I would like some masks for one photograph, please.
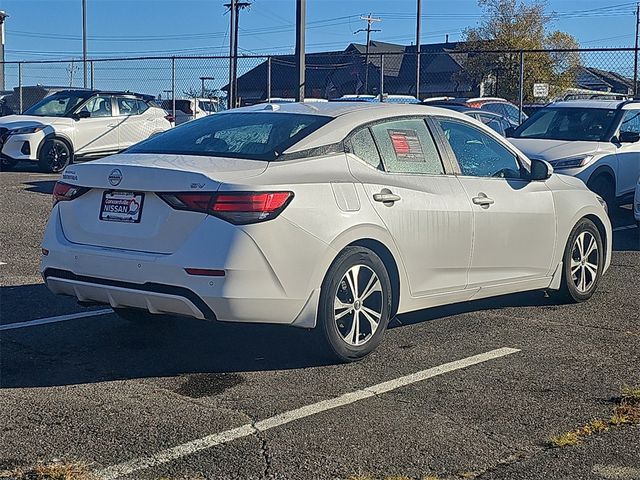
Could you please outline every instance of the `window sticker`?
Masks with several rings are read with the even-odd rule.
[[[397,160],[399,161],[416,162],[425,162],[424,153],[417,133],[415,130],[407,129],[388,129],[387,131],[391,140]]]

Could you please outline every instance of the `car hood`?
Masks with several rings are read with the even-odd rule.
[[[64,117],[31,116],[29,115],[8,115],[10,116],[0,117],[0,128],[14,129],[32,126],[45,125],[71,125],[74,121],[73,119]]]
[[[562,159],[597,153],[602,147],[600,142],[582,141],[571,141],[538,139],[513,138],[508,138],[509,141],[531,159],[538,159],[550,162]]]

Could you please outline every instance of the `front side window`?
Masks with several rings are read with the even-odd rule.
[[[86,104],[82,107],[80,111],[84,111],[89,112],[91,118],[100,117],[108,117],[112,116],[112,110],[111,97],[107,96],[95,96],[88,100]]]
[[[625,112],[621,125],[620,130],[621,132],[638,133],[640,134],[640,110],[629,110]]]
[[[129,149],[127,153],[181,154],[185,155],[216,156],[272,161],[276,160],[287,149],[330,121],[330,117],[315,115],[249,112],[243,113],[230,112],[218,115],[212,115],[187,123],[140,143]]]
[[[463,175],[478,177],[493,177],[517,179],[521,178],[521,168],[516,156],[496,140],[479,129],[460,121],[445,119],[438,119],[439,123],[455,155]]]
[[[605,141],[613,126],[613,122],[616,117],[616,109],[573,107],[545,107],[531,117],[516,129],[513,135],[514,138],[524,138],[575,141]]]
[[[423,119],[407,119],[390,121],[378,124],[371,127],[372,132],[381,155],[386,171],[392,173],[405,173],[438,175],[444,173],[444,169],[434,141]]]

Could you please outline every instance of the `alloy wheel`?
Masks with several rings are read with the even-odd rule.
[[[344,275],[338,285],[334,302],[334,318],[339,333],[344,342],[352,346],[361,346],[370,340],[378,329],[382,317],[383,305],[383,292],[380,280],[374,271],[366,265],[353,265]]]
[[[593,235],[588,231],[584,231],[579,234],[574,243],[571,256],[571,277],[577,290],[581,293],[585,293],[589,291],[596,281],[599,267],[599,254],[597,242]]]
[[[52,171],[58,171],[68,163],[69,153],[65,147],[61,143],[54,142],[51,146],[46,155],[47,163],[50,167]]]

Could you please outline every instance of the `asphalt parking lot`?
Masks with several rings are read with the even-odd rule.
[[[640,426],[627,425],[610,429],[567,448],[549,448],[548,439],[600,418],[608,418],[623,385],[640,385],[640,240],[628,208],[615,212],[614,260],[592,301],[578,305],[557,305],[540,291],[407,314],[394,321],[381,347],[362,362],[348,365],[329,364],[316,348],[311,332],[278,326],[217,324],[174,317],[138,328],[101,309],[82,317],[73,314],[88,312],[70,300],[49,294],[37,272],[41,235],[51,205],[50,194],[56,177],[28,169],[0,175],[0,242],[0,470],[58,460],[84,463],[100,478],[162,479],[329,479],[401,477],[418,478],[547,479],[640,479]]]

